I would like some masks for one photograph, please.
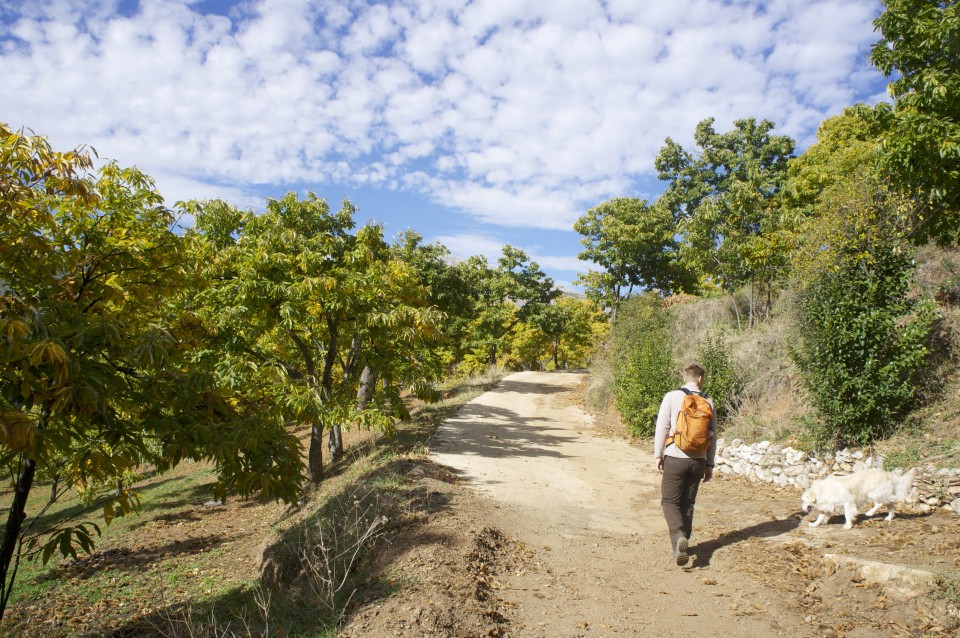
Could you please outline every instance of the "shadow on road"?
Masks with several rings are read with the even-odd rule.
[[[528,395],[542,395],[557,394],[571,391],[569,387],[561,385],[549,385],[542,383],[531,382],[509,379],[503,380],[494,391],[495,393],[512,392]]]
[[[458,416],[450,419],[441,427],[431,443],[431,447],[440,453],[500,458],[508,456],[564,458],[568,456],[551,449],[576,439],[575,435],[570,435],[570,430],[550,419],[522,416],[509,409],[479,404],[470,404],[463,409]],[[539,388],[543,387],[527,384]]]
[[[714,539],[705,541],[696,545],[691,552],[696,558],[695,567],[700,568],[709,566],[713,554],[720,549],[751,538],[769,538],[779,536],[790,532],[798,527],[801,521],[800,517],[791,514],[788,518],[768,521],[738,530],[725,533]],[[796,514],[800,514],[799,510]]]

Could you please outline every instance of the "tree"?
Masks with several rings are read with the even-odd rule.
[[[436,335],[437,339],[423,342],[422,347],[439,356],[446,367],[450,370],[463,356],[470,325],[474,318],[474,301],[469,284],[464,280],[465,268],[454,266],[449,250],[440,243],[422,244],[423,236],[409,229],[397,235],[392,247],[392,257],[405,263],[413,268],[420,283],[426,291],[426,304],[435,308],[444,315],[443,330]]]
[[[566,296],[562,296],[531,317],[530,322],[549,339],[550,356],[555,370],[571,366],[582,367],[586,365],[594,346],[605,333],[609,325],[603,313],[593,301]]]
[[[615,315],[621,299],[631,293],[635,287],[663,292],[692,291],[697,281],[678,263],[679,249],[674,220],[670,211],[662,206],[649,206],[647,201],[630,198],[615,198],[590,210],[574,224],[574,229],[583,236],[581,243],[587,248],[578,255],[580,259],[592,261],[602,267],[607,275],[604,279],[588,278],[584,280],[610,289],[600,291],[600,297],[612,300],[611,306]]]
[[[793,256],[793,268],[802,285],[816,276],[814,271],[836,257],[828,250],[850,236],[842,230],[850,223],[848,214],[837,214],[849,206],[836,207],[836,202],[845,199],[838,194],[849,191],[854,183],[877,194],[884,190],[885,177],[878,167],[885,121],[876,114],[883,108],[856,105],[823,122],[817,131],[817,141],[798,157],[791,159],[788,170],[789,176],[785,191],[784,206],[790,225],[798,230],[797,249]],[[891,228],[895,225],[904,236],[909,232],[907,220],[903,219],[904,205],[883,207],[889,216],[882,222]]]
[[[821,417],[812,434],[822,446],[865,445],[884,435],[916,405],[919,375],[930,351],[929,338],[937,313],[931,299],[911,295],[911,280],[916,267],[897,216],[899,203],[877,179],[852,179],[824,192],[820,204],[824,209],[825,230],[817,235],[820,247],[801,292],[799,331],[801,338],[794,352],[806,388]]]
[[[782,216],[780,200],[794,143],[789,137],[772,135],[774,124],[766,119],[758,123],[752,118],[736,121],[731,132],[720,134],[714,130],[712,117],[697,124],[694,137],[699,150],[691,154],[668,137],[655,162],[660,179],[670,182],[658,203],[672,212],[682,239],[681,258],[686,265],[712,280],[731,295],[742,285],[761,283],[769,293],[772,280],[785,268],[793,234]],[[755,313],[755,295],[751,294],[750,319],[752,323]]]
[[[217,384],[209,370],[195,364],[193,322],[172,303],[189,277],[182,256],[182,240],[171,231],[172,217],[147,175],[109,162],[95,173],[89,151],[55,152],[44,138],[13,131],[0,124],[0,371],[0,464],[13,477],[15,489],[0,548],[0,617],[11,593],[29,525],[25,525],[27,500],[37,476],[57,477],[59,485],[90,491],[106,484],[118,489],[112,497],[95,501],[106,521],[136,509],[137,495],[122,479],[129,469],[148,463],[164,471],[187,457],[211,461],[218,471],[217,494],[227,490],[295,501],[298,492],[299,446],[267,412],[245,413],[234,404],[231,391]],[[89,521],[57,528],[39,550],[46,561],[56,550],[75,556],[78,549],[90,550],[99,527]]]
[[[311,430],[307,469],[310,482],[317,485],[323,477],[323,434],[328,431],[332,461],[342,452],[341,426],[356,421],[389,430],[393,417],[406,415],[398,392],[404,385],[427,397],[432,389],[429,382],[439,374],[439,359],[419,346],[422,340],[436,332],[441,316],[425,304],[426,295],[412,267],[392,258],[379,226],[367,225],[354,232],[354,207],[347,201],[333,214],[325,201],[310,193],[303,201],[292,192],[278,200],[269,200],[264,214],[239,214],[223,202],[191,203],[186,208],[197,218],[197,228],[189,234],[198,262],[205,264],[209,286],[197,296],[197,312],[229,350],[221,371],[225,378],[241,378],[244,370],[274,369],[282,372],[270,393],[283,400],[287,424],[309,423]],[[379,400],[373,386],[381,381]]]
[[[911,240],[920,244],[932,239],[943,245],[960,243],[960,5],[954,0],[884,0],[885,10],[873,23],[882,38],[872,48],[871,61],[886,77],[897,76],[887,89],[894,100],[893,108],[882,105],[879,112],[889,118],[889,130],[883,137],[884,164],[895,183],[914,197]]]
[[[481,355],[488,365],[495,365],[505,336],[517,325],[536,313],[560,294],[554,287],[553,281],[542,272],[538,264],[530,260],[522,250],[505,245],[496,268],[491,268],[483,256],[475,256],[457,265],[464,285],[464,295],[471,299],[474,305],[471,312],[473,319],[468,329],[465,350],[474,352],[473,361],[478,362],[476,355]]]

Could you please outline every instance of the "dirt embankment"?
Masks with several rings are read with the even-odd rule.
[[[835,523],[811,530],[800,518],[798,493],[722,477],[703,486],[698,503],[690,567],[681,570],[673,564],[659,505],[658,477],[652,470],[649,450],[598,434],[576,403],[576,389],[583,376],[572,373],[519,373],[471,403],[438,430],[428,460],[410,462],[405,475],[428,495],[372,558],[370,581],[343,628],[343,636],[684,636],[702,634],[749,636],[954,636],[960,619],[960,523],[955,514],[901,515],[891,522],[862,519],[852,531]]]

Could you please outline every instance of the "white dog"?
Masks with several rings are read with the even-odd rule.
[[[866,469],[847,476],[829,476],[816,481],[802,494],[802,508],[805,513],[814,507],[819,513],[818,518],[809,526],[816,527],[827,521],[831,515],[842,513],[845,517],[845,529],[851,528],[860,508],[874,504],[865,514],[871,516],[877,513],[881,507],[886,507],[888,512],[885,520],[889,521],[894,518],[896,504],[906,501],[912,489],[916,470],[911,470],[902,476],[879,469]]]

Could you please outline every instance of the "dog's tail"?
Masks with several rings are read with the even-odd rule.
[[[896,490],[896,497],[897,501],[902,502],[906,501],[910,495],[912,490],[917,470],[913,468],[898,479]]]

